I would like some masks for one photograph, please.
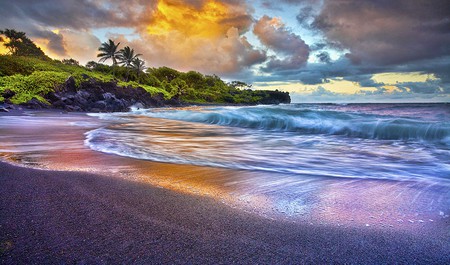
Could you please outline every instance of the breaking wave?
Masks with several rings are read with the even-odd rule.
[[[450,144],[450,122],[425,121],[418,118],[400,117],[394,117],[387,115],[375,115],[325,110],[299,109],[284,107],[244,107],[242,108],[224,108],[208,109],[200,111],[184,110],[173,110],[145,112],[139,113],[151,117],[203,123],[262,130],[286,132],[295,132],[301,134],[319,134],[340,135],[368,139],[391,140],[411,140],[439,142]]]

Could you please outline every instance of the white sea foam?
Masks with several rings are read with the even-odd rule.
[[[375,106],[370,108],[366,105],[310,105],[285,105],[281,106],[223,107],[206,108],[137,110],[127,113],[96,115],[102,119],[110,121],[111,125],[87,132],[86,145],[97,151],[141,159],[163,162],[266,171],[302,175],[317,175],[331,177],[362,178],[432,181],[438,179],[445,182],[450,181],[450,168],[448,164],[450,160],[450,122],[447,105],[431,106],[438,109],[433,112],[429,110],[430,106],[421,106],[403,107],[396,105]],[[436,117],[429,115],[436,112]]]

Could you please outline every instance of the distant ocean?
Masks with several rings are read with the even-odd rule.
[[[200,107],[135,110],[128,113],[90,114],[103,120],[107,125],[87,132],[85,144],[94,150],[106,153],[146,160],[257,171],[275,172],[297,176],[315,176],[337,178],[407,180],[436,183],[450,186],[450,104],[297,104],[270,106],[250,106]]]

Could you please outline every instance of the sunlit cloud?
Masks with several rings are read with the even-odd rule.
[[[124,35],[117,40],[124,42],[128,42],[135,47],[152,66],[167,66],[186,71],[191,70],[201,71],[208,74],[228,74],[247,70],[252,66],[266,60],[266,53],[252,45],[243,34],[248,30],[252,22],[251,16],[248,12],[248,7],[244,4],[236,2],[204,1],[196,1],[192,4],[188,1],[176,1],[160,0],[156,6],[151,18],[145,28],[139,31],[141,38],[129,41]]]
[[[425,82],[428,80],[436,80],[436,77],[434,75],[426,74],[419,72],[410,72],[408,73],[382,73],[373,75],[372,79],[376,82],[379,83],[391,84],[392,85],[399,83],[408,82]]]
[[[231,5],[223,3],[219,1],[206,1],[200,6],[191,5],[187,4],[183,1],[165,0],[160,0],[157,5],[152,17],[150,24],[146,28],[148,35],[166,35],[177,32],[187,37],[198,37],[211,38],[224,37],[228,30],[233,27],[238,29],[240,33],[245,32],[251,24],[251,19],[245,7],[240,5]]]

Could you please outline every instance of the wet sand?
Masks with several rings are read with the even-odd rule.
[[[140,183],[81,172],[47,171],[19,167],[0,162],[0,260],[2,264],[63,263],[97,264],[106,263],[185,263],[208,264],[227,263],[398,263],[447,264],[450,260],[450,248],[447,234],[440,237],[431,237],[403,232],[365,228],[344,228],[296,223],[272,220],[231,208],[210,198],[185,194]]]

